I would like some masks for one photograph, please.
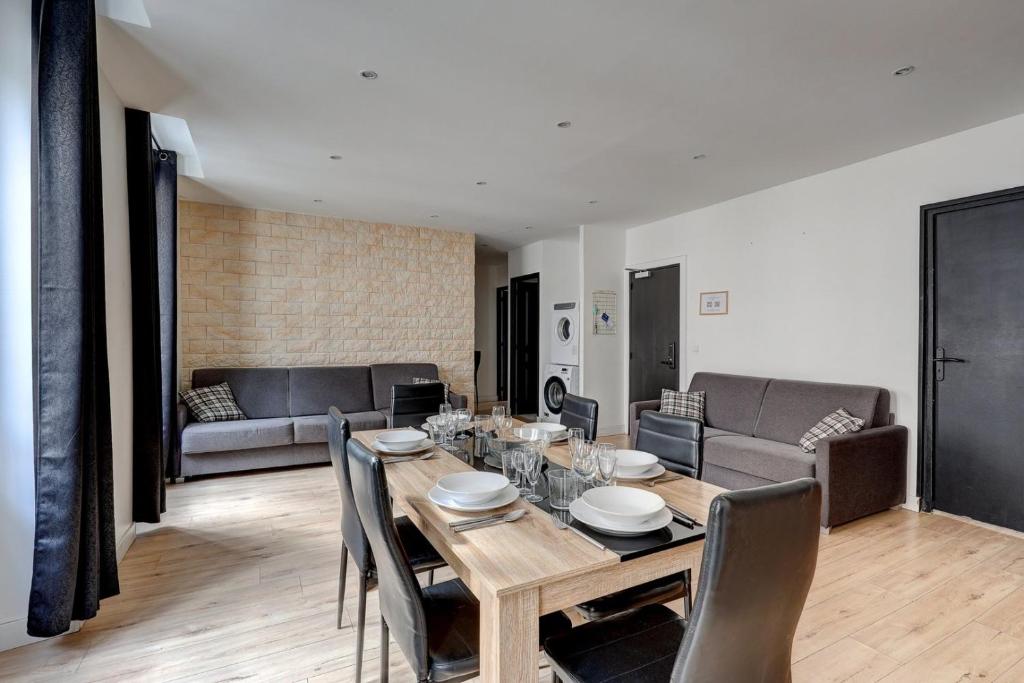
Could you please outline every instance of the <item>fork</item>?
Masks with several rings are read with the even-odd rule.
[[[602,550],[607,550],[607,547],[574,527],[567,524],[563,521],[555,514],[551,514],[551,518],[555,527],[560,530],[568,530],[573,532],[581,538]]]
[[[648,487],[653,487],[659,484],[674,481],[680,479],[685,478],[685,475],[678,474],[674,475],[663,476],[652,480],[644,481],[643,484]]]

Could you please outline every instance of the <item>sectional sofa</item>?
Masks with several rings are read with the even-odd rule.
[[[353,431],[385,428],[388,423],[392,385],[412,383],[413,378],[438,379],[437,365],[428,363],[394,363],[363,366],[269,368],[200,368],[192,372],[192,387],[202,387],[227,382],[247,420],[204,423],[193,422],[184,403],[178,404],[178,448],[175,454],[177,476],[190,476],[330,461],[327,443],[327,412],[332,405],[338,407],[348,419]],[[466,396],[449,393],[449,399],[454,407],[466,407]]]
[[[806,477],[818,478],[823,490],[821,526],[831,527],[905,502],[908,434],[906,427],[892,424],[889,392],[881,387],[799,381],[699,372],[692,377],[688,391],[705,391],[705,420],[702,431],[697,431],[702,442],[701,480],[729,489],[748,488]],[[798,445],[801,436],[824,416],[841,407],[866,421],[863,430],[821,440],[813,453],[805,453]],[[630,403],[630,434],[634,441],[641,412],[660,409],[660,400]]]

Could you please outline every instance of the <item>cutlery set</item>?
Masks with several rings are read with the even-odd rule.
[[[526,510],[519,509],[510,512],[483,517],[475,519],[454,521],[449,523],[449,528],[455,533],[492,526],[500,524],[514,522],[521,518],[526,514]]]

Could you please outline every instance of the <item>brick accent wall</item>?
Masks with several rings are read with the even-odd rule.
[[[412,361],[437,363],[441,377],[451,383],[454,391],[472,396],[474,333],[474,235],[450,231],[218,205],[179,200],[179,256],[181,359],[181,384],[187,388],[193,367],[246,367],[360,364]]]

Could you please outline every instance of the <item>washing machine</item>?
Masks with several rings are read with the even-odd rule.
[[[542,377],[542,384],[539,417],[541,421],[559,422],[564,396],[568,393],[579,394],[579,367],[571,365],[550,364],[545,367],[545,371]]]
[[[550,362],[559,365],[574,366],[579,364],[579,309],[576,302],[566,302],[553,304],[551,323]]]

